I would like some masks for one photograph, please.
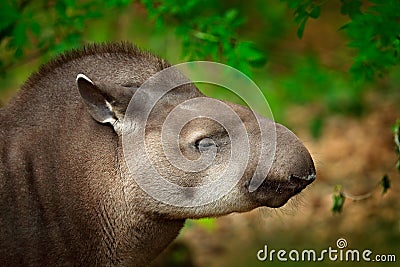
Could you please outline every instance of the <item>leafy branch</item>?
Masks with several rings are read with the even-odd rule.
[[[340,213],[342,210],[346,198],[354,201],[358,201],[370,198],[374,192],[370,192],[363,195],[356,196],[348,193],[343,190],[341,185],[336,185],[334,191],[333,200],[333,204],[331,209],[333,213]],[[399,118],[393,126],[393,129],[395,149],[398,157],[396,164],[396,168],[400,173],[400,120]],[[388,175],[385,174],[376,186],[382,189],[382,195],[387,193],[388,190],[391,186],[391,182]]]
[[[49,57],[68,49],[82,45],[83,41],[83,32],[86,22],[91,19],[100,18],[105,9],[112,7],[117,8],[127,5],[132,0],[92,1],[86,1],[64,0],[52,1],[40,0],[36,1],[25,0],[21,1],[0,1],[0,46],[1,50],[0,57],[0,75],[4,75],[9,69],[19,64],[44,56]]]
[[[366,1],[356,0],[341,0],[341,6],[340,13],[350,18],[350,22],[340,28],[345,31],[349,38],[348,46],[357,50],[357,54],[354,59],[354,62],[350,70],[355,80],[364,80],[369,81],[373,80],[376,76],[381,77],[389,71],[391,67],[397,66],[400,62],[400,6],[398,0],[389,0],[385,1],[373,0]],[[308,0],[304,1],[282,0],[288,4],[288,7],[294,10],[294,19],[298,25],[298,37],[302,38],[306,23],[310,17],[314,19],[319,18],[322,7],[328,0],[323,1],[319,0]]]
[[[185,60],[211,60],[226,63],[241,70],[250,76],[252,67],[258,67],[266,63],[266,59],[263,52],[257,48],[253,42],[241,39],[237,32],[238,28],[246,21],[237,8],[225,8],[212,1],[191,0],[182,2],[174,0],[161,0],[157,1],[145,0],[141,1],[146,8],[151,18],[155,20],[157,25],[162,28],[166,24],[175,26],[176,30],[176,35],[182,39],[183,54]]]
[[[348,199],[354,201],[360,201],[365,200],[369,198],[373,195],[373,191],[366,193],[362,195],[354,195],[344,191],[341,185],[336,185],[334,191],[333,200],[333,204],[331,210],[334,213],[341,213],[346,199]],[[387,174],[385,174],[377,185],[377,188],[381,188],[382,192],[382,195],[386,193],[390,187],[391,183],[389,178]]]
[[[176,27],[176,34],[182,41],[184,60],[212,60],[226,63],[241,70],[247,74],[251,74],[251,68],[263,65],[266,61],[264,53],[252,42],[241,38],[238,33],[238,28],[246,21],[237,8],[225,7],[217,1],[185,0],[161,0],[155,1],[145,0],[137,1],[131,0],[114,0],[108,1],[90,0],[86,1],[66,0],[51,1],[41,0],[35,1],[23,0],[21,1],[0,1],[0,49],[0,75],[4,73],[17,64],[46,55],[45,59],[65,50],[82,45],[84,40],[83,33],[86,23],[91,20],[101,18],[105,9],[114,8],[117,14],[119,9],[135,2],[140,2],[146,9],[150,18],[155,20],[157,27],[163,29],[167,25]]]
[[[315,19],[319,18],[319,17],[321,13],[321,7],[328,1],[326,0],[320,1],[310,0],[302,1],[298,1],[284,0],[288,5],[289,9],[294,9],[294,20],[299,26],[297,33],[297,36],[301,39],[303,36],[305,26],[309,18]]]

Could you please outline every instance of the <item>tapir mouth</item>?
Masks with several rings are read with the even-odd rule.
[[[272,180],[266,179],[257,190],[253,193],[255,194],[255,198],[260,205],[261,206],[265,206],[273,208],[278,208],[282,206],[287,203],[290,198],[298,194],[316,179],[316,175],[317,174],[313,173],[303,177],[299,177],[295,175],[291,175],[285,180]]]

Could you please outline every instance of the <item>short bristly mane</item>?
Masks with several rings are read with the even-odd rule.
[[[92,43],[86,45],[81,48],[75,49],[70,50],[59,55],[40,67],[38,71],[33,73],[24,84],[24,87],[29,86],[36,83],[37,79],[52,70],[60,67],[66,63],[84,57],[96,55],[112,54],[114,55],[128,55],[131,57],[139,57],[147,59],[155,58],[158,59],[159,63],[162,68],[165,68],[169,66],[169,63],[149,52],[141,49],[134,45],[129,42],[122,41],[120,42]]]
[[[88,77],[93,81],[124,86],[140,85],[157,72],[170,66],[168,62],[127,42],[110,42],[108,43],[88,44],[79,49],[75,49],[61,54],[43,65],[27,79],[15,96],[1,109],[17,115],[37,124],[44,123],[47,116],[35,117],[31,117],[35,114],[50,114],[53,116],[62,116],[55,113],[58,109],[65,113],[65,108],[76,107],[81,104],[80,97],[76,85],[76,76],[81,73]],[[28,109],[26,103],[31,103]]]

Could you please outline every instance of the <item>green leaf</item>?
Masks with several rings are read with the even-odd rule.
[[[321,10],[321,6],[317,6],[313,8],[309,14],[309,18],[310,17],[314,19],[316,19],[320,16]]]
[[[380,184],[382,187],[382,194],[385,194],[390,187],[391,187],[391,182],[387,174],[385,174],[382,178]]]
[[[17,59],[21,58],[23,55],[24,54],[22,49],[21,47],[17,47],[15,50],[14,54]]]
[[[357,15],[361,15],[362,13],[361,11],[362,1],[358,0],[341,0],[342,5],[341,8],[341,14],[346,15],[347,15],[352,19],[354,19]]]
[[[35,36],[39,36],[41,32],[41,26],[38,22],[34,21],[31,21],[29,25],[31,31]]]
[[[63,18],[64,17],[66,17],[66,13],[67,9],[66,3],[63,1],[56,1],[55,8],[55,9],[57,12],[57,14]]]
[[[197,31],[193,31],[193,35],[197,38],[203,40],[209,41],[212,42],[217,42],[220,40],[217,37],[209,33]]]
[[[13,42],[15,46],[19,47],[23,47],[26,42],[27,42],[26,29],[26,25],[24,21],[19,21],[15,26],[13,32]]]
[[[264,53],[256,47],[254,43],[245,41],[242,41],[237,44],[235,49],[236,53],[239,58],[239,60],[244,60],[253,67],[260,67],[266,64],[266,58]]]
[[[343,192],[342,190],[342,186],[340,185],[336,185],[334,189],[333,202],[333,204],[331,210],[334,214],[337,213],[341,213],[345,201],[345,197]]]
[[[228,10],[225,14],[225,19],[230,22],[231,21],[235,20],[238,16],[239,13],[237,9],[232,9]]]
[[[11,5],[10,1],[3,0],[1,1],[0,2],[0,32],[16,22],[17,21],[19,17],[19,13],[17,9],[12,5]]]
[[[306,23],[308,19],[308,17],[305,17],[301,22],[297,31],[297,35],[299,39],[302,39],[305,28]]]
[[[341,213],[342,211],[343,206],[345,201],[345,197],[342,192],[336,193],[338,194],[333,195],[333,205],[331,209],[331,210],[334,214],[337,213]]]

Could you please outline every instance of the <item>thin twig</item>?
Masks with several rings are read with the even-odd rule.
[[[358,201],[366,199],[371,197],[373,193],[372,191],[368,193],[361,195],[353,195],[349,193],[343,191],[342,193],[344,197],[345,197],[354,201]]]

